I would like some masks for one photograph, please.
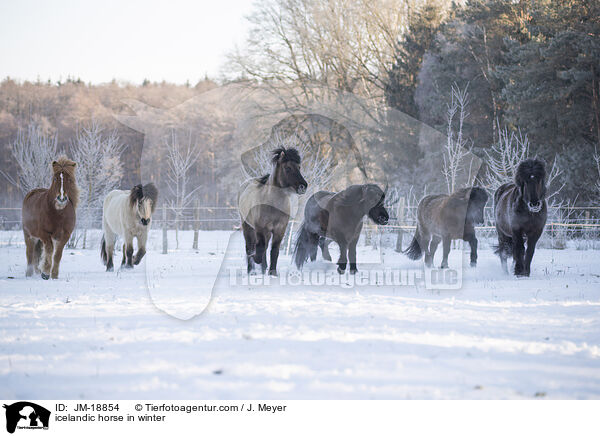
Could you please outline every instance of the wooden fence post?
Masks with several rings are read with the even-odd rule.
[[[286,255],[288,255],[290,251],[290,249],[292,238],[293,232],[294,222],[293,219],[290,223],[288,239],[286,250]]]
[[[163,204],[163,213],[162,220],[163,218],[162,233],[162,254],[167,254],[168,252],[168,248],[167,227],[167,211],[166,204]]]
[[[198,248],[199,225],[199,202],[200,201],[196,200],[196,206],[194,210],[194,229],[193,246],[192,248],[197,250]]]
[[[401,226],[405,225],[405,198],[401,197],[399,200],[397,210],[397,216],[398,228],[396,245],[395,250],[397,252],[402,252],[402,247],[404,230]]]

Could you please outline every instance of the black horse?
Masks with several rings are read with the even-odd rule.
[[[543,232],[547,217],[546,190],[546,173],[544,164],[540,160],[528,159],[518,165],[514,183],[508,183],[499,187],[495,193],[494,198],[495,217],[499,243],[496,252],[500,257],[503,270],[507,272],[507,258],[512,255],[515,262],[514,274],[518,276],[529,276],[531,263],[534,253],[536,244]],[[527,243],[527,248],[525,253],[525,239]]]
[[[350,273],[354,275],[357,271],[356,262],[356,247],[363,224],[363,217],[366,215],[377,224],[386,225],[390,217],[384,206],[385,194],[376,184],[367,184],[363,185],[353,185],[338,193],[320,191],[316,193],[307,201],[304,212],[304,220],[298,233],[294,254],[294,261],[299,270],[309,258],[316,261],[317,251],[320,245],[324,259],[332,261],[327,247],[331,240],[335,241],[340,247],[340,256],[338,262],[338,273],[344,274],[348,259],[350,263]]]

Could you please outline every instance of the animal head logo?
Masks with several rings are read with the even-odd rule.
[[[51,412],[43,407],[31,402],[22,401],[8,405],[4,405],[6,417],[6,429],[10,434],[14,433],[16,429],[48,429],[50,416]]]

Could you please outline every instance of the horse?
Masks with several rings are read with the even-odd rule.
[[[113,271],[113,252],[117,236],[121,236],[124,240],[123,249],[122,267],[129,268],[139,264],[146,252],[146,244],[152,216],[155,210],[158,194],[158,190],[152,182],[145,185],[138,184],[130,190],[113,190],[105,198],[103,204],[103,218],[102,222],[103,234],[101,245],[101,257],[107,272]],[[133,237],[137,238],[138,250],[134,258],[133,254]]]
[[[255,263],[261,265],[262,273],[265,273],[267,267],[266,250],[272,236],[270,257],[269,274],[277,276],[276,270],[280,244],[284,236],[292,210],[291,197],[294,193],[300,195],[305,193],[308,185],[301,173],[301,159],[297,149],[281,147],[273,150],[272,162],[275,170],[265,176],[248,180],[242,184],[238,198],[238,203],[246,249],[248,274],[253,271]]]
[[[470,244],[470,267],[475,267],[477,263],[477,240],[474,225],[484,223],[484,207],[488,200],[488,195],[485,190],[479,187],[462,188],[450,195],[443,194],[426,196],[420,201],[417,211],[417,225],[414,237],[410,245],[404,252],[410,259],[415,260],[420,259],[425,252],[425,263],[427,267],[431,267],[435,252],[441,240],[443,244],[443,256],[441,268],[448,268],[448,257],[451,247],[451,240],[462,239]]]
[[[507,258],[512,256],[515,262],[514,272],[515,276],[529,276],[531,264],[536,244],[543,232],[547,218],[546,187],[546,170],[543,162],[536,159],[528,159],[521,162],[516,171],[514,183],[506,183],[498,188],[494,196],[494,206],[498,244],[494,252],[500,256],[502,269],[508,274]],[[525,238],[527,242],[527,248],[525,253]]]
[[[44,258],[40,276],[45,280],[51,278],[58,279],[59,267],[64,247],[68,241],[76,224],[76,210],[79,199],[79,190],[76,184],[75,171],[76,163],[63,156],[52,162],[52,181],[49,188],[36,188],[27,193],[23,201],[22,210],[22,220],[27,262],[26,277],[32,276],[34,271],[39,274],[39,262],[43,250]]]
[[[319,191],[310,197],[306,204],[304,212],[304,220],[298,232],[294,253],[294,262],[299,270],[310,256],[311,261],[315,261],[319,246],[325,259],[331,262],[331,256],[328,250],[328,246],[332,239],[339,245],[340,253],[337,270],[339,274],[344,274],[349,259],[350,266],[350,274],[355,274],[357,270],[356,261],[356,247],[362,228],[365,214],[375,223],[381,225],[386,225],[389,220],[389,215],[384,205],[385,193],[380,187],[374,184],[353,185],[342,191],[337,193],[325,191]]]

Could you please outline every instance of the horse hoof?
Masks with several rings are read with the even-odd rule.
[[[357,273],[357,269],[350,269],[349,272],[351,275],[355,275]]]
[[[472,267],[476,267],[477,266],[477,262],[471,262],[470,265]]]
[[[43,272],[41,274],[42,279],[47,280],[51,277],[47,274]]]
[[[448,267],[447,263],[446,265],[442,264],[440,268],[443,269],[447,269]]]
[[[338,266],[337,271],[340,275],[343,275],[345,273],[345,269],[343,269],[339,267]]]
[[[106,272],[112,272],[114,271],[114,267],[107,267]]]
[[[270,271],[269,270],[269,275],[273,277],[278,277],[278,273],[274,270]]]

